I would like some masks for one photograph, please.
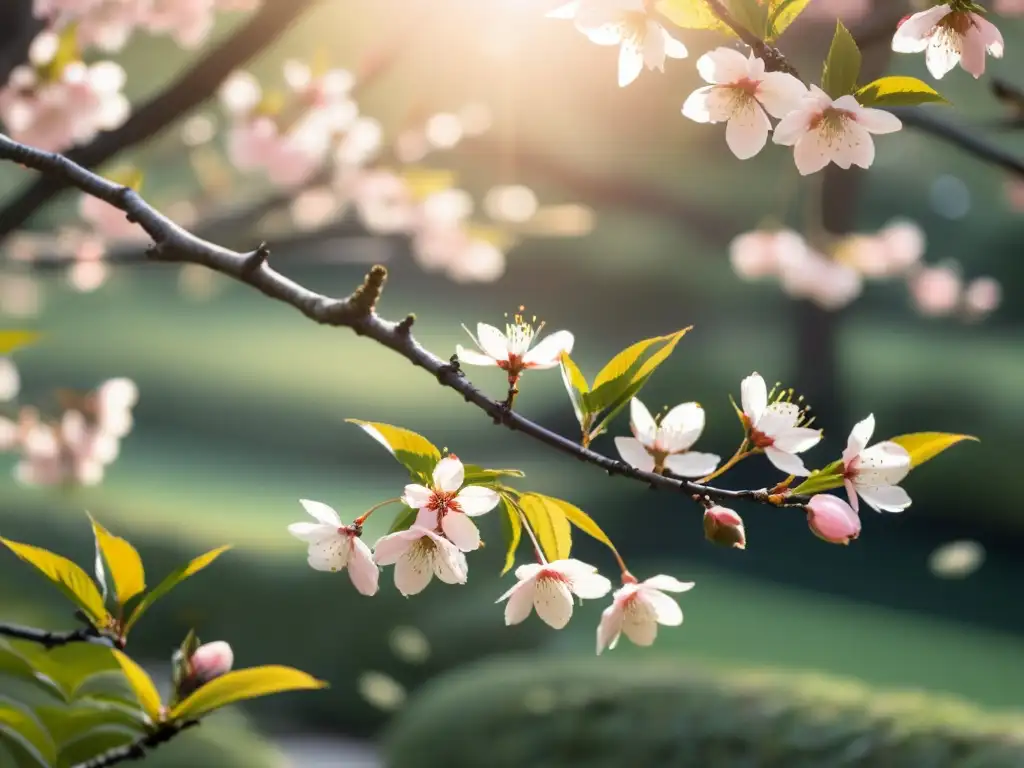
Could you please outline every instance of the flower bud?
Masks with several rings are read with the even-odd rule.
[[[815,535],[827,542],[846,545],[852,540],[858,538],[861,528],[861,523],[858,515],[847,502],[836,496],[828,494],[820,494],[812,497],[807,506],[809,527]]]
[[[739,515],[732,510],[716,505],[706,510],[703,522],[705,535],[708,540],[716,544],[745,550],[745,531],[743,522]]]
[[[230,671],[233,664],[233,651],[228,643],[221,641],[217,641],[201,645],[189,659],[190,676],[198,686],[206,683]]]

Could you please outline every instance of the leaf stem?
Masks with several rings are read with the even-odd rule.
[[[376,510],[393,503],[401,503],[401,498],[391,498],[375,505],[353,521],[352,525],[357,526],[362,526],[365,522],[372,514]]]
[[[515,507],[516,511],[519,516],[523,526],[527,532],[534,548],[536,557],[538,561],[541,565],[547,565],[548,563],[541,548],[534,532],[524,513],[516,502]]]

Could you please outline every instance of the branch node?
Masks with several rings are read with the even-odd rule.
[[[374,312],[388,275],[386,268],[380,265],[374,265],[366,276],[362,284],[349,297],[349,303],[359,315],[367,316]]]
[[[396,327],[396,332],[401,335],[407,336],[411,333],[411,329],[416,319],[415,313],[410,313],[401,321],[400,321]],[[454,360],[457,364],[457,359]]]
[[[256,250],[247,255],[242,267],[242,272],[243,276],[248,276],[262,268],[263,265],[267,263],[270,255],[270,250],[266,242],[262,242]]]

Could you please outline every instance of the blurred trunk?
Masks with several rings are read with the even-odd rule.
[[[807,301],[796,303],[795,312],[798,356],[796,385],[816,412],[823,414],[834,424],[846,423],[838,338],[844,311],[826,311]],[[867,171],[854,167],[846,171],[831,163],[824,171],[821,205],[822,225],[826,232],[840,236],[855,229],[859,200]],[[890,37],[877,34],[864,49],[860,83],[868,83],[884,74],[891,58]],[[906,6],[902,0],[874,0],[872,16],[882,14],[893,15],[893,2]]]

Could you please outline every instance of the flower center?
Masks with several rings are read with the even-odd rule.
[[[647,13],[642,12],[628,12],[624,14],[621,23],[623,41],[632,41],[637,47],[641,47],[646,39],[647,31]]]
[[[571,586],[571,580],[565,574],[553,569],[543,568],[538,576],[538,579],[548,580],[562,583],[568,586]]]
[[[750,439],[753,445],[758,448],[763,449],[774,445],[774,439],[755,429],[751,431]]]
[[[937,25],[940,29],[946,31],[947,34],[952,33],[959,37],[963,37],[975,23],[970,12],[954,12],[946,15]]]
[[[853,114],[845,110],[828,107],[819,114],[811,123],[810,128],[822,134],[831,145],[845,134],[847,122],[853,119]]]
[[[456,493],[437,490],[435,490],[428,505],[431,510],[437,513],[439,521],[446,514],[450,512],[462,512],[461,508],[456,499]]]
[[[760,82],[747,78],[743,78],[731,84],[731,87],[734,93],[734,98],[744,101],[755,96],[760,86]]]

